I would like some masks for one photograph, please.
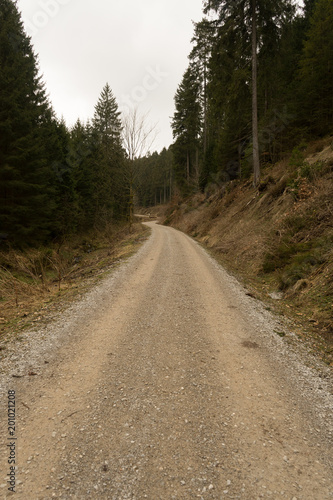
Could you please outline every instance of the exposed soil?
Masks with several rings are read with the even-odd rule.
[[[149,222],[153,234],[137,254],[68,308],[57,320],[38,330],[23,333],[21,343],[9,343],[2,363],[1,386],[1,431],[0,494],[4,499],[13,497],[8,491],[6,394],[8,390],[16,390],[18,466],[15,498],[24,500],[61,499],[190,499],[194,498],[324,500],[333,497],[332,450],[332,381],[328,367],[310,357],[305,349],[287,342],[293,335],[282,321],[273,316],[195,242],[181,232]]]

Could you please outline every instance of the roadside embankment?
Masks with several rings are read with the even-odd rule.
[[[195,238],[213,252],[215,257],[247,284],[251,293],[265,301],[269,307],[293,319],[298,336],[310,346],[329,365],[333,364],[333,146],[332,137],[303,147],[295,148],[291,157],[276,164],[264,167],[259,189],[254,189],[250,180],[233,182],[219,186],[210,186],[206,193],[196,195],[185,200],[175,199],[166,212],[164,223],[179,229]]]

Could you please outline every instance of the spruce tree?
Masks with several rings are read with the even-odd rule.
[[[210,146],[205,164],[206,174],[206,181],[215,174],[225,179],[231,179],[239,175],[241,154],[243,142],[251,140],[251,96],[249,83],[251,79],[251,69],[249,63],[249,53],[248,49],[249,41],[244,30],[239,29],[235,19],[230,18],[218,28],[216,39],[212,48],[212,53],[209,64],[208,101],[208,118],[210,134]]]
[[[124,152],[122,147],[121,136],[122,127],[117,102],[108,83],[104,87],[95,108],[95,112],[92,124],[92,131],[95,144],[97,148],[97,153],[95,157],[94,170],[94,197],[96,220],[96,224],[98,225],[107,223],[114,215],[119,216],[122,210],[121,208],[123,193],[123,187],[121,184],[121,172],[124,160]]]
[[[102,91],[95,107],[95,111],[93,121],[93,126],[102,144],[109,153],[114,148],[119,147],[121,140],[121,123],[120,114],[116,100],[108,83],[107,82]]]
[[[194,187],[198,187],[200,173],[199,170],[199,152],[202,129],[202,104],[200,98],[200,75],[197,74],[194,67],[190,64],[183,76],[182,82],[179,86],[175,95],[175,111],[172,122],[173,136],[175,140],[173,151],[175,159],[176,169],[175,173],[178,184],[186,191],[190,186]]]
[[[49,138],[52,133],[53,112],[46,96],[44,86],[38,73],[37,59],[33,52],[29,37],[25,34],[16,3],[10,0],[0,0],[0,231],[8,234],[9,241],[23,244],[46,240],[52,229],[52,220],[55,208],[54,191],[54,174],[48,155]]]
[[[89,123],[85,126],[78,119],[70,133],[70,138],[68,151],[67,162],[71,170],[75,185],[75,191],[77,202],[77,226],[79,232],[84,232],[93,227],[95,219],[94,192],[94,176],[93,167],[95,163],[95,157],[98,152],[97,144],[93,142],[92,129]]]
[[[308,124],[313,132],[324,135],[332,132],[333,118],[333,33],[332,29],[333,17],[333,4],[331,0],[318,0],[314,8],[313,15],[310,21],[310,26],[304,46],[303,52],[300,63],[299,82],[299,99],[300,115],[304,122]]]
[[[230,2],[226,0],[205,0],[204,5],[204,12],[207,13],[214,11],[217,15],[220,25],[233,24],[235,29],[240,33],[244,39],[248,41],[248,46],[251,47],[251,51],[247,51],[249,59],[252,63],[251,91],[252,97],[252,138],[253,160],[254,185],[257,186],[260,179],[260,174],[258,126],[258,88],[257,84],[258,64],[258,48],[267,43],[264,34],[272,32],[272,29],[264,29],[268,26],[271,28],[280,27],[284,20],[286,13],[291,11],[291,0],[234,0]]]
[[[70,235],[77,232],[78,228],[78,198],[75,171],[75,164],[72,163],[71,150],[71,137],[64,120],[59,122],[55,121],[53,134],[54,142],[54,146],[52,152],[52,167],[56,175],[55,184],[55,193],[57,209],[56,212],[56,219],[55,223],[56,233],[60,236]]]
[[[216,23],[204,18],[199,22],[194,24],[194,34],[191,41],[194,46],[189,56],[192,66],[199,77],[200,89],[200,95],[202,110],[202,128],[203,158],[205,158],[206,152],[209,145],[208,116],[208,94],[207,89],[209,78],[209,61],[211,57],[211,53],[216,34]]]

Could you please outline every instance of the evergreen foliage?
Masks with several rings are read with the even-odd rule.
[[[175,97],[175,105],[176,109],[172,123],[173,135],[175,139],[175,143],[173,149],[175,164],[175,177],[178,184],[185,193],[191,187],[197,188],[199,183],[199,147],[202,128],[201,129],[202,104],[200,100],[200,74],[196,72],[194,67],[190,65],[184,74],[183,79],[177,90]]]
[[[135,167],[137,171],[137,177],[135,185],[136,199],[138,205],[144,207],[149,207],[159,204],[166,203],[171,200],[173,193],[173,156],[171,150],[165,148],[159,153],[155,152],[137,160]]]
[[[310,19],[310,27],[307,34],[307,38],[304,44],[304,48],[300,62],[299,78],[300,82],[300,95],[303,106],[300,106],[302,119],[307,123],[313,132],[323,135],[332,127],[333,119],[333,32],[332,28],[333,22],[333,3],[329,0],[318,0],[313,7],[313,15]]]
[[[332,60],[333,48],[332,13],[333,5],[330,0],[305,0],[302,14],[297,11],[293,0],[204,0],[204,14],[210,15],[194,25],[193,48],[189,56],[191,68],[195,68],[185,81],[185,75],[175,97],[175,111],[172,123],[175,139],[172,147],[175,158],[175,179],[183,192],[193,190],[193,181],[184,175],[187,145],[184,135],[180,134],[179,123],[185,123],[185,117],[194,112],[195,106],[199,105],[201,111],[196,113],[200,123],[197,128],[200,132],[196,141],[200,189],[205,189],[209,184],[252,175],[254,167],[253,156],[255,108],[258,114],[258,143],[261,165],[266,165],[279,159],[280,155],[311,136],[332,134],[333,116],[333,93]],[[200,89],[195,98],[188,99],[189,89],[195,85]],[[257,105],[254,104],[254,82],[257,75]],[[257,44],[252,36],[255,32],[257,36]],[[258,170],[253,183],[258,182]]]
[[[38,73],[38,64],[29,39],[26,35],[15,3],[9,0],[0,0],[0,207],[0,231],[7,234],[11,240],[22,244],[38,241],[42,242],[51,234],[53,227],[53,216],[56,206],[54,181],[55,177],[52,168],[52,156],[55,146],[55,139],[53,134],[55,127],[53,112],[46,96],[44,86]]]
[[[92,124],[92,130],[94,146],[96,149],[93,168],[94,173],[93,180],[93,190],[95,214],[95,225],[104,225],[116,214],[118,217],[123,211],[119,197],[121,197],[122,183],[120,177],[121,170],[124,165],[124,151],[122,146],[121,137],[122,126],[117,103],[109,85],[110,84],[106,84],[95,107],[95,112]]]
[[[101,229],[114,220],[126,217],[126,196],[122,176],[125,154],[122,144],[120,115],[116,101],[108,84],[103,89],[96,105],[92,124],[77,122],[70,132],[64,122],[56,119],[39,73],[38,63],[29,38],[26,34],[15,2],[11,0],[0,0],[0,229],[1,241],[7,241],[11,245],[40,245],[52,239],[58,239],[68,235],[96,228]]]
[[[184,195],[208,188],[211,183],[219,185],[237,177],[250,177],[254,172],[255,128],[254,109],[258,115],[258,150],[261,165],[268,165],[306,139],[333,133],[333,4],[331,0],[305,0],[303,12],[296,11],[293,0],[205,0],[203,11],[207,16],[195,24],[188,66],[175,94],[175,110],[171,124],[174,140],[169,149],[151,154],[147,143],[154,128],[148,130],[136,110],[122,122],[116,100],[109,85],[105,85],[97,101],[92,121],[84,124],[79,121],[69,131],[64,122],[57,119],[49,102],[30,39],[25,33],[16,2],[12,0],[0,0],[0,243],[7,240],[10,245],[39,245],[51,240],[95,228],[102,230],[110,223],[132,217],[134,201],[144,206],[167,202],[178,191]],[[254,184],[258,182],[258,169],[255,173]]]

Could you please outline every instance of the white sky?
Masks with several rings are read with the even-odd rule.
[[[121,110],[137,106],[142,114],[148,111],[151,122],[156,123],[159,132],[152,149],[158,151],[172,143],[170,120],[174,112],[174,95],[188,64],[187,57],[191,49],[190,41],[193,34],[193,21],[200,21],[202,17],[202,0],[18,0],[17,6],[21,12],[27,33],[31,36],[35,52],[39,55],[40,69],[53,106],[58,116],[63,116],[69,127],[79,118],[85,121],[93,116],[95,104],[105,83],[109,83]]]

